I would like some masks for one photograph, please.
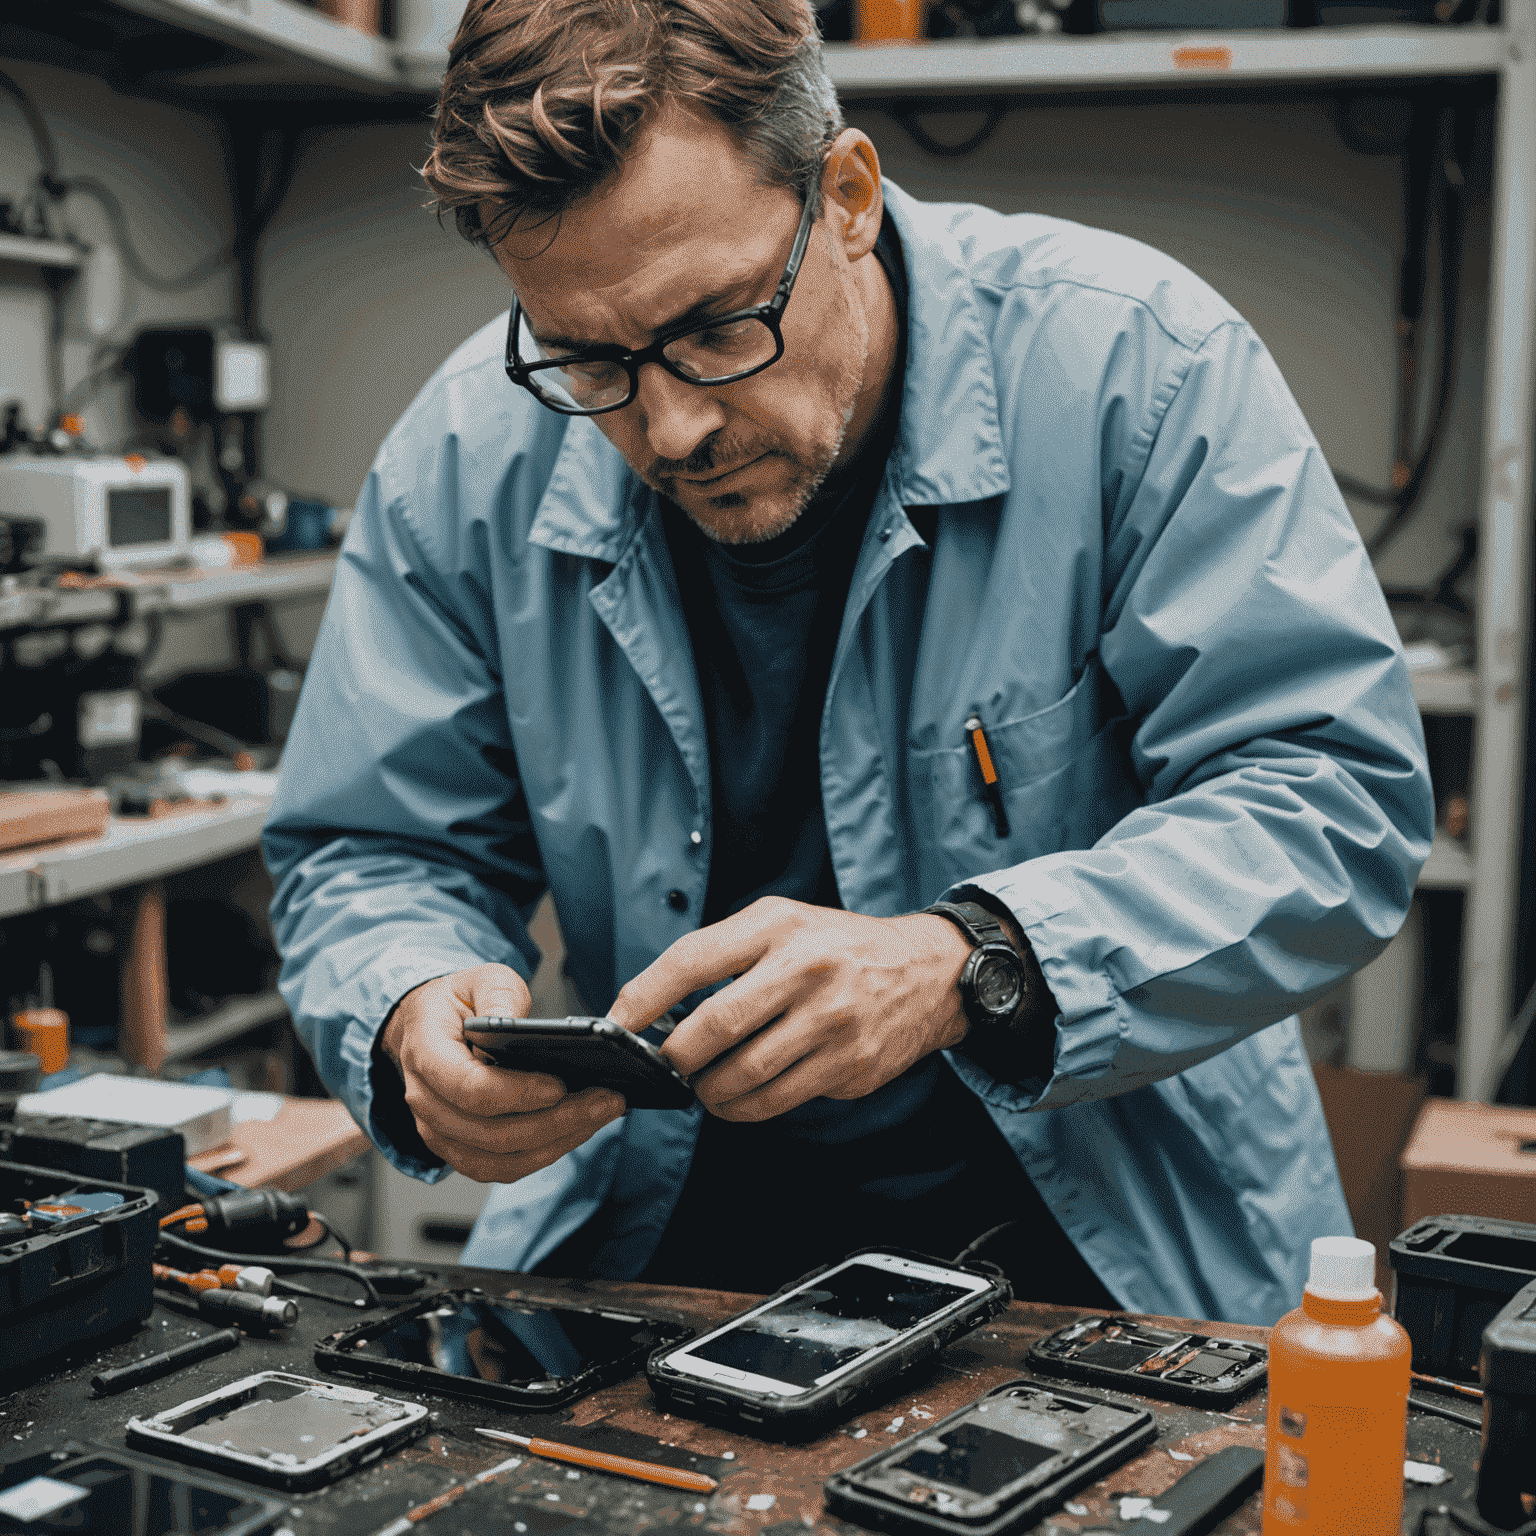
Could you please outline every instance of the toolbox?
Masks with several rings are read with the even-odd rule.
[[[1477,1378],[1483,1331],[1511,1298],[1536,1277],[1536,1224],[1465,1215],[1441,1215],[1423,1219],[1391,1241],[1388,1259],[1395,1274],[1394,1315],[1411,1336],[1413,1369],[1423,1373],[1472,1380]]]
[[[157,1235],[156,1194],[150,1190],[19,1163],[0,1161],[0,1359],[6,1372],[23,1367],[63,1347],[86,1342],[131,1321],[148,1317],[153,1305],[152,1255]]]

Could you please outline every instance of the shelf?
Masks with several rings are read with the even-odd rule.
[[[112,584],[86,588],[31,589],[18,586],[8,592],[0,581],[0,631],[109,622],[117,616],[120,591],[132,592],[134,614],[185,613],[241,602],[273,602],[325,595],[329,590],[338,560],[335,552],[273,555],[259,565],[202,571],[186,569],[122,574],[112,578]]]
[[[294,0],[112,0],[116,8],[235,49],[250,57],[201,61],[176,68],[161,68],[141,77],[142,84],[211,91],[250,86],[328,85],[366,94],[384,94],[400,89],[402,82],[391,41],[337,22]]]
[[[0,234],[0,262],[23,264],[55,269],[79,269],[84,263],[86,254],[70,242],[5,234]]]
[[[1184,90],[1239,85],[1467,76],[1499,73],[1513,46],[1503,28],[1404,26],[1199,33],[1124,33],[1088,37],[1008,38],[875,45],[831,44],[825,49],[830,73],[841,97],[990,92],[1074,92],[1107,90]]]
[[[270,802],[267,797],[236,799],[204,810],[182,811],[162,819],[114,818],[104,836],[47,845],[0,855],[0,919],[156,878],[256,847]]]
[[[165,1061],[171,1062],[194,1057],[260,1026],[272,1024],[288,1017],[288,1010],[280,994],[274,990],[256,994],[232,998],[212,1013],[202,1018],[183,1023],[167,1022],[165,1029],[166,1050]]]
[[[1410,679],[1414,698],[1423,714],[1442,716],[1455,715],[1471,716],[1477,714],[1477,682],[1475,672],[1466,668],[1451,667],[1410,671]]]
[[[1430,855],[1418,879],[1417,888],[1423,890],[1468,889],[1473,885],[1475,869],[1472,859],[1465,845],[1441,831],[1436,830]]]

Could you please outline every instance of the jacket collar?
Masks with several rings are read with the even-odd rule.
[[[886,180],[885,201],[900,237],[909,280],[907,363],[895,456],[899,499],[904,506],[963,504],[1001,496],[1009,490],[1010,478],[1002,444],[995,378],[980,310],[960,247],[939,210],[914,200]],[[529,542],[553,550],[616,564],[640,526],[650,493],[591,418],[570,418],[550,479],[529,532]]]

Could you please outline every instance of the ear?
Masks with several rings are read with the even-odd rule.
[[[876,245],[883,217],[883,200],[878,153],[870,138],[858,129],[845,129],[832,143],[823,166],[821,188],[830,229],[842,245],[850,262],[867,255]]]

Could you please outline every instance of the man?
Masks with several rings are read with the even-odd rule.
[[[267,833],[287,1000],[323,1074],[397,1166],[429,1179],[448,1166],[496,1183],[466,1261],[762,1291],[866,1242],[997,1259],[1023,1296],[1265,1323],[1296,1301],[1311,1238],[1349,1225],[1294,1011],[1380,951],[1402,920],[1433,826],[1418,720],[1381,592],[1315,443],[1256,336],[1227,305],[1178,265],[1132,242],[1054,220],[917,204],[881,179],[874,145],[841,123],[805,0],[472,0],[453,48],[426,178],[463,233],[488,247],[512,285],[511,314],[454,354],[385,443],[352,522]],[[478,1061],[460,1034],[468,1016],[528,1013],[532,905],[551,889],[584,1003],[637,1031],[681,1017],[662,1049],[698,1089],[698,1110],[628,1112],[618,1097]]]

